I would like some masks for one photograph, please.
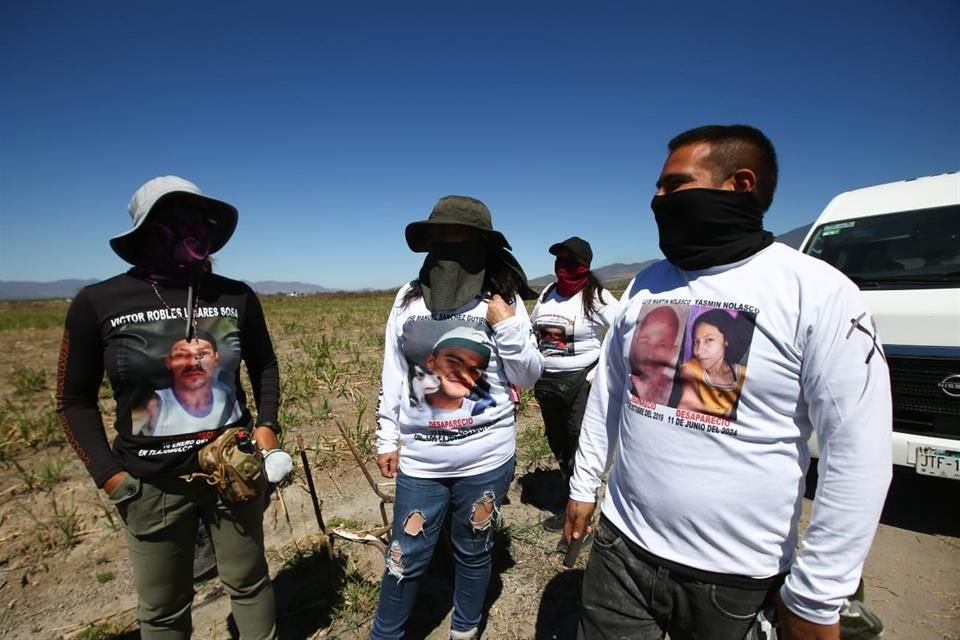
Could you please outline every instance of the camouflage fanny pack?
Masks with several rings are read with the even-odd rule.
[[[204,446],[198,451],[198,461],[202,472],[181,476],[188,481],[202,477],[208,484],[215,486],[225,501],[237,503],[249,502],[266,491],[267,482],[263,469],[262,454],[246,429],[239,427],[233,427],[225,430],[215,439]]]

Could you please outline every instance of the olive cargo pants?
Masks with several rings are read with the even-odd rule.
[[[215,488],[201,481],[187,482],[178,478],[146,481],[128,475],[110,495],[124,523],[138,597],[138,617],[142,640],[185,640],[191,636],[191,608],[193,596],[193,560],[198,518],[208,526],[216,557],[219,576],[231,601],[231,609],[242,638],[246,640],[271,640],[276,638],[274,594],[264,553],[263,514],[265,500],[262,496],[246,504],[225,503]]]

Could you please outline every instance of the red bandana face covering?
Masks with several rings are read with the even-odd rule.
[[[589,266],[577,261],[565,261],[557,260],[555,263],[555,273],[558,279],[557,286],[557,290],[560,295],[565,297],[569,297],[574,295],[582,289],[587,283],[589,271]]]

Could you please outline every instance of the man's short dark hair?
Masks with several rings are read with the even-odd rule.
[[[181,341],[186,340],[191,343],[194,340],[202,340],[208,342],[211,346],[214,352],[218,353],[219,350],[216,338],[209,332],[200,328],[195,328],[193,332],[193,338],[188,340],[185,338],[176,338],[171,345],[171,350],[175,344]]]
[[[194,335],[196,339],[202,340],[206,341],[211,344],[212,348],[214,352],[218,352],[218,346],[216,338],[209,332],[200,328],[195,328]]]
[[[707,142],[712,146],[708,158],[713,166],[713,175],[715,182],[721,182],[732,176],[738,169],[747,168],[753,171],[757,177],[757,184],[754,192],[765,212],[770,206],[776,189],[778,177],[778,166],[775,149],[771,141],[760,130],[747,125],[707,125],[688,130],[674,137],[668,144],[669,152],[674,152],[677,148],[700,142]]]

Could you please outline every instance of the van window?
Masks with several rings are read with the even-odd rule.
[[[863,288],[897,288],[922,286],[939,287],[956,287],[960,281],[960,205],[885,214],[828,222],[817,227],[805,249],[806,253],[824,260],[843,272]]]

